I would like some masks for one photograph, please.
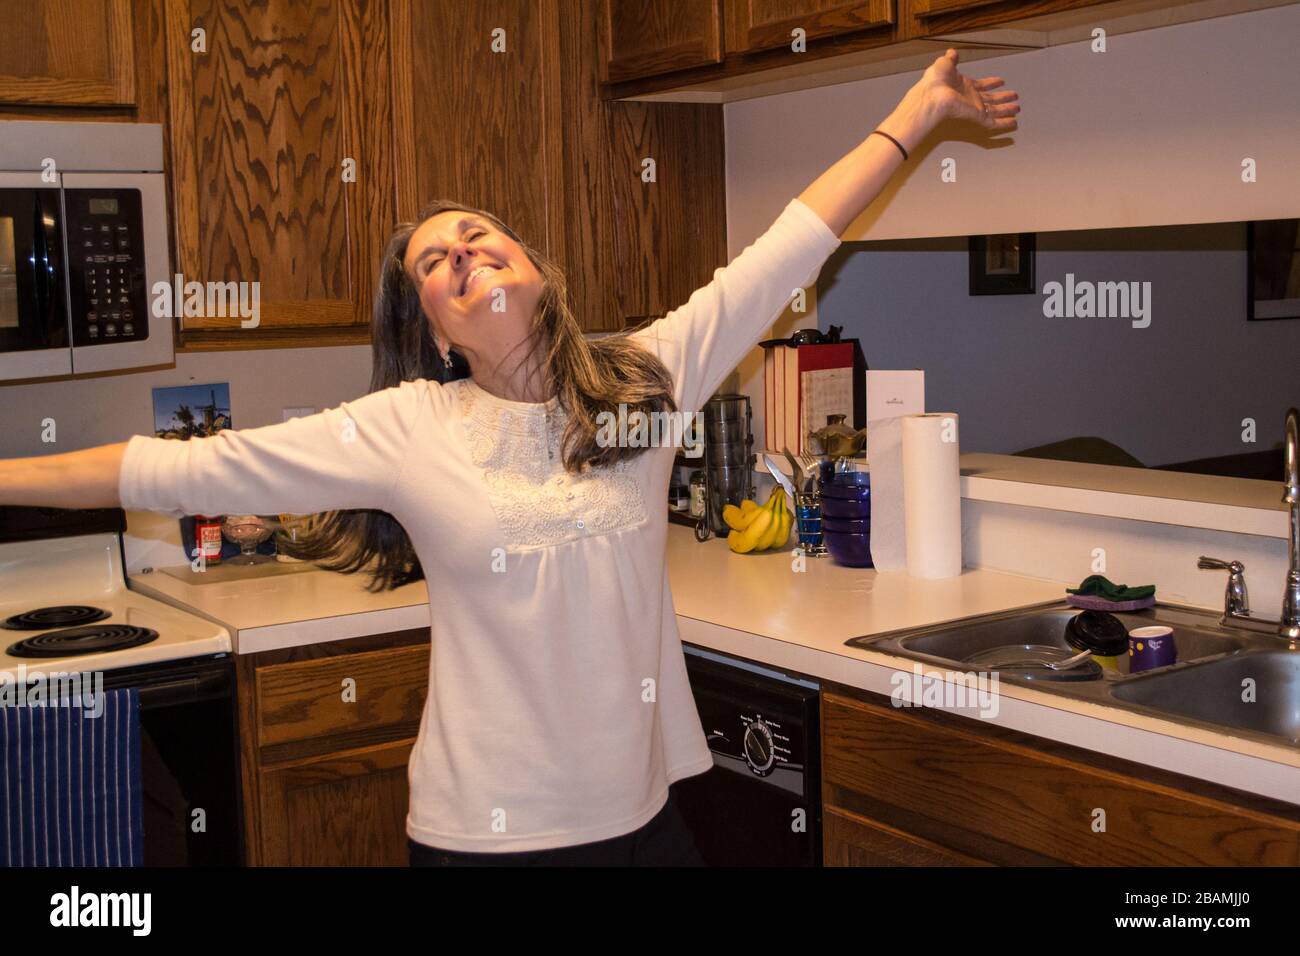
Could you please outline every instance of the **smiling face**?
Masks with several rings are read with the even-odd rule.
[[[402,264],[418,291],[421,305],[442,347],[454,347],[475,367],[493,367],[527,337],[543,288],[543,278],[520,244],[487,219],[458,209],[439,213],[420,224],[410,240]]]

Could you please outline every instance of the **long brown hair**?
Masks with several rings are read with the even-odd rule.
[[[371,324],[373,352],[371,392],[397,386],[400,382],[424,379],[445,383],[469,376],[468,362],[453,349],[448,353],[453,365],[447,369],[435,344],[430,321],[423,313],[418,291],[403,265],[409,241],[419,226],[442,211],[461,211],[482,217],[518,243],[543,277],[543,287],[517,367],[545,343],[543,394],[557,396],[568,417],[562,444],[562,465],[570,473],[609,466],[642,453],[647,448],[597,444],[597,417],[602,411],[618,416],[619,406],[646,414],[676,411],[670,374],[659,358],[623,333],[587,339],[570,307],[566,280],[561,269],[492,214],[457,202],[438,199],[422,209],[417,221],[398,225],[384,254]],[[425,577],[406,531],[390,514],[377,510],[352,510],[316,515],[289,553],[329,570],[350,573],[369,569],[371,592],[390,589]]]

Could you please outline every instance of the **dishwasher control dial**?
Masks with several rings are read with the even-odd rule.
[[[760,776],[765,776],[771,773],[775,762],[775,749],[772,731],[761,718],[749,723],[744,732],[743,745],[745,758],[752,772]]]

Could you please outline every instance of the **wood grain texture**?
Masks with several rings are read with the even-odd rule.
[[[1038,16],[1103,4],[1109,0],[911,0],[905,7],[906,18],[902,26],[902,39],[946,34],[994,26],[1013,26],[1016,21]],[[1169,6],[1178,6],[1184,0],[1169,0]]]
[[[380,259],[396,220],[395,152],[391,138],[394,118],[391,80],[392,64],[386,0],[352,0],[340,8],[345,27],[341,30],[343,82],[346,155],[357,159],[358,181],[343,188],[351,192],[346,208],[348,220],[349,263],[355,324],[366,327],[371,319],[373,295],[378,283]]]
[[[684,303],[693,291],[711,281],[713,271],[727,262],[726,235],[724,140],[721,106],[708,105],[622,102],[610,104],[607,115],[611,162],[612,228],[614,245],[613,304],[621,321],[628,316],[661,315]],[[656,161],[656,182],[642,181],[642,161],[648,157]]]
[[[722,58],[722,14],[719,0],[602,0],[603,9],[601,75],[603,82],[614,82],[666,73],[719,62]]]
[[[387,39],[387,21],[379,0],[272,0],[254,5],[221,0],[166,0],[170,133],[173,150],[177,266],[188,280],[260,282],[261,325],[241,330],[238,317],[187,317],[180,320],[185,331],[216,330],[253,339],[272,330],[364,326],[368,321],[377,249],[393,215]],[[201,27],[207,33],[207,53],[191,51],[191,30]],[[344,160],[356,160],[356,183],[342,180]]]
[[[890,29],[896,21],[895,0],[771,0],[736,0],[727,6],[726,49],[728,53],[747,53],[791,46],[793,29],[802,28],[808,40],[855,33],[865,30]]]
[[[429,629],[416,628],[341,641],[335,641],[236,656],[242,803],[247,866],[268,865],[268,845],[281,861],[288,857],[287,847],[307,834],[282,812],[285,788],[304,776],[291,774],[279,777],[267,776],[278,767],[290,768],[317,763],[348,751],[373,749],[388,744],[405,745],[407,755],[416,728],[408,727],[404,736],[365,740],[366,732],[333,734],[269,747],[259,747],[261,715],[258,674],[296,665],[330,663],[345,667],[351,658],[378,652],[427,658],[429,650]],[[388,761],[380,764],[381,787],[390,786]],[[353,772],[349,786],[364,789],[364,778]],[[391,840],[401,840],[400,828],[383,842],[391,856]],[[266,793],[273,813],[268,818],[262,794]],[[378,725],[378,733],[406,725]],[[354,811],[346,811],[340,817],[346,827]],[[348,760],[344,765],[356,769],[356,761]]]
[[[1017,22],[1036,16],[1106,4],[1111,0],[978,0],[978,5],[943,10],[918,7],[926,0],[894,0],[893,25],[862,26],[880,15],[879,8],[865,6],[882,0],[759,0],[736,0],[726,5],[727,47],[721,62],[654,75],[645,74],[621,81],[612,78],[601,86],[604,99],[616,99],[677,89],[696,84],[875,49],[908,40],[994,26],[1014,27]],[[790,51],[788,27],[795,25],[779,18],[784,10],[806,10],[816,7],[828,8],[821,14],[814,14],[806,53]],[[769,17],[777,18],[759,31],[757,44],[750,44],[744,36],[748,20],[747,2],[760,14],[756,22],[765,23]],[[1186,0],[1165,0],[1166,7],[1181,6]],[[850,8],[869,11],[848,16],[844,11]]]
[[[268,770],[262,776],[261,813],[265,821],[259,857],[264,866],[402,866],[408,863],[405,828],[409,797],[407,768],[415,741],[405,740],[334,754],[301,765]]]
[[[257,739],[260,747],[418,722],[423,709],[428,680],[430,651],[427,645],[350,654],[313,661],[281,664],[260,668],[257,675],[258,711]],[[355,682],[355,701],[344,700],[343,689],[345,679]]]
[[[571,306],[585,331],[613,331],[619,328],[616,309],[610,304],[614,270],[611,183],[612,150],[608,139],[607,108],[600,95],[600,32],[602,20],[602,0],[581,0],[557,4],[556,34],[558,39],[560,115],[560,187],[547,211],[563,228],[563,239],[558,258],[567,275]]]
[[[927,713],[908,712],[823,692],[823,780],[826,799],[854,813],[968,855],[997,862],[1029,862],[1010,858],[1017,849],[1040,859],[1076,865],[1300,865],[1300,811],[1273,813],[1106,769],[984,733],[985,728],[959,729]],[[1106,810],[1106,832],[1092,831],[1095,808]]]
[[[0,103],[33,105],[128,106],[135,105],[136,75],[131,0],[27,0],[20,15],[6,14],[0,34]]]
[[[399,147],[413,151],[414,202],[403,198],[403,217],[409,217],[434,198],[446,198],[481,208],[497,216],[530,244],[551,254],[547,206],[547,185],[552,175],[546,130],[548,73],[558,66],[544,61],[543,31],[552,28],[545,20],[547,5],[535,0],[488,0],[471,4],[433,2],[429,0],[394,0],[392,17],[409,31],[395,51],[394,74],[409,76],[409,106],[398,107],[405,129],[399,129]],[[505,52],[492,52],[493,30],[505,30]]]
[[[824,865],[840,867],[889,866],[988,866],[987,862],[970,857],[876,821],[871,821],[844,810],[827,808],[823,815]]]
[[[254,336],[243,330],[192,330],[182,331],[177,342],[176,352],[238,351],[272,349],[323,347],[368,344],[372,341],[368,326],[349,326],[304,328],[288,327],[262,329]],[[342,309],[337,309],[335,314],[342,316]]]
[[[910,0],[909,7],[912,13],[922,17],[954,12],[964,11],[998,2],[1000,0]]]

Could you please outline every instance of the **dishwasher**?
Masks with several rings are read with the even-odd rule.
[[[680,810],[708,866],[820,866],[822,861],[820,775],[819,685],[810,678],[684,644],[686,664],[694,698],[715,765],[708,771],[673,784]]]

